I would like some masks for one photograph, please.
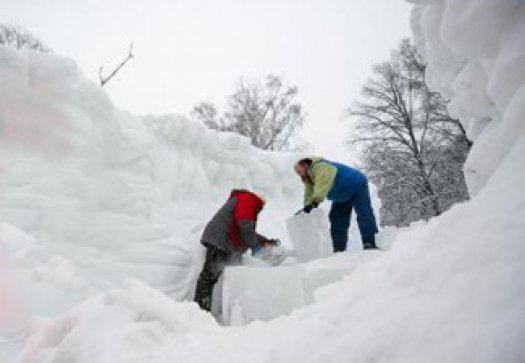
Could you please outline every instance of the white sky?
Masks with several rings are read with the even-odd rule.
[[[347,160],[351,158],[343,146],[350,126],[342,121],[344,109],[352,104],[370,73],[372,65],[389,57],[391,49],[405,36],[409,35],[409,5],[402,0],[151,0],[0,0],[0,21],[22,25],[37,35],[57,53],[69,56],[76,60],[88,77],[98,80],[98,67],[103,64],[109,69],[125,56],[130,42],[134,40],[136,57],[105,87],[117,106],[138,114],[179,113],[189,115],[193,105],[202,100],[212,101],[221,107],[241,76],[250,79],[261,79],[268,73],[282,75],[288,82],[299,86],[299,99],[307,111],[307,121],[302,133],[304,139],[313,144],[318,154],[334,159]]]

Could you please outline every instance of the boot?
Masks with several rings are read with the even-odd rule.
[[[363,241],[363,248],[364,250],[368,250],[379,249],[375,243],[375,241]]]
[[[197,283],[195,292],[194,301],[199,305],[201,309],[210,312],[211,310],[213,289],[216,282],[215,276],[204,270],[199,277]]]
[[[342,252],[346,251],[347,244],[348,238],[348,232],[346,231],[342,233],[341,232],[337,232],[331,231],[331,235],[333,244],[333,249],[334,253],[338,252]]]

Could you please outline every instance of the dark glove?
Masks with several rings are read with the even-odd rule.
[[[258,255],[265,248],[275,246],[279,246],[281,243],[280,239],[266,239],[259,244],[251,248],[253,256]]]
[[[266,241],[264,241],[268,244],[272,246],[279,246],[281,243],[280,239],[269,239]]]
[[[311,210],[318,207],[318,203],[317,202],[313,202],[309,204],[305,206],[304,205],[303,212],[308,214],[309,212],[310,214]]]

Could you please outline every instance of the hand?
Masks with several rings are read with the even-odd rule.
[[[252,252],[252,256],[256,256],[261,253],[262,249],[263,251],[264,246],[260,244],[257,245],[251,248]]]
[[[276,246],[280,246],[281,244],[281,240],[278,238],[272,238],[268,240],[264,242],[266,242],[266,246],[270,246],[271,247]]]
[[[252,254],[253,256],[260,255],[265,249],[273,247],[278,246],[282,243],[279,239],[268,239],[266,240],[261,241],[261,243],[257,245],[252,248]]]
[[[318,207],[318,203],[317,202],[313,202],[309,204],[305,206],[304,205],[303,212],[308,214],[312,211],[311,210]]]
[[[262,243],[252,248],[252,256],[258,258],[262,260],[266,260],[272,254],[271,249],[271,245],[264,243]]]
[[[278,246],[282,243],[281,242],[279,239],[267,239],[269,240],[265,240],[262,244],[263,244],[263,247],[269,247]]]

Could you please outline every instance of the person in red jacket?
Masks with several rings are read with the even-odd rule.
[[[211,311],[213,289],[226,265],[239,264],[242,256],[249,248],[255,253],[262,248],[272,245],[275,240],[269,239],[256,232],[256,224],[258,215],[263,208],[265,203],[264,198],[252,192],[245,190],[233,190],[227,201],[216,213],[206,226],[200,241],[207,249],[204,265],[197,281],[194,300],[205,311]]]

